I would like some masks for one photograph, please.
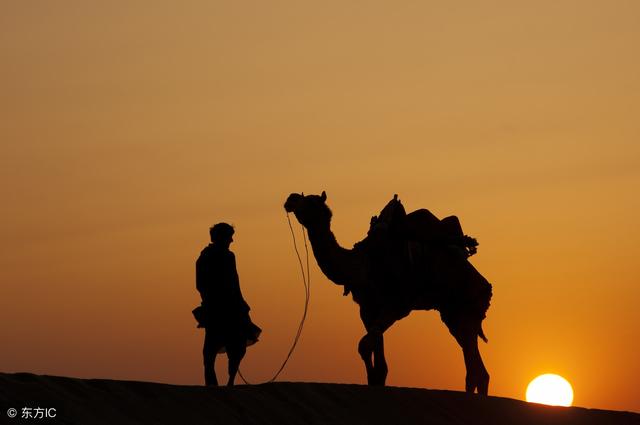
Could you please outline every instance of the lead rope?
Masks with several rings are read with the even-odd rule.
[[[292,345],[287,355],[280,368],[270,380],[266,381],[266,383],[274,382],[285,367],[297,345],[301,335],[308,311],[310,296],[310,284],[309,261],[309,255],[306,235],[304,227],[301,225],[303,235],[306,258],[306,277],[305,275],[305,271],[297,245],[294,231],[290,220],[289,213],[287,213],[287,218],[291,233],[295,251],[299,262],[304,288],[305,286],[305,301],[303,314]],[[245,379],[240,369],[238,371],[239,375],[245,384],[253,385]]]

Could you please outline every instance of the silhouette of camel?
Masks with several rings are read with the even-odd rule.
[[[438,310],[443,321],[462,349],[466,370],[466,392],[486,395],[488,391],[489,375],[483,363],[478,346],[478,335],[486,342],[481,326],[489,305],[492,293],[491,285],[470,263],[458,247],[439,242],[437,238],[430,240],[419,234],[428,234],[435,223],[444,223],[423,208],[406,215],[404,221],[412,234],[418,234],[417,241],[406,235],[394,239],[392,234],[378,242],[380,232],[370,230],[368,236],[349,250],[340,246],[330,228],[332,214],[326,203],[326,192],[321,195],[290,194],[284,205],[286,212],[293,212],[299,222],[307,229],[313,252],[320,269],[332,282],[345,287],[344,296],[351,292],[353,299],[360,307],[360,316],[367,332],[358,343],[358,351],[364,362],[369,385],[385,385],[388,368],[385,360],[383,334],[391,326],[414,310]]]

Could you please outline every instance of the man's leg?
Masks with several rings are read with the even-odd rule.
[[[218,383],[215,371],[215,360],[218,352],[222,345],[217,335],[213,332],[205,329],[205,336],[203,350],[204,377],[206,386],[217,386]]]
[[[228,366],[229,380],[226,386],[233,386],[237,372],[238,372],[239,366],[246,352],[246,342],[244,337],[240,338],[235,338],[226,346],[228,359]]]

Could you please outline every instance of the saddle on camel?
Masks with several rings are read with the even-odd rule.
[[[433,247],[447,247],[458,250],[466,258],[473,255],[477,252],[478,242],[473,238],[464,234],[458,216],[448,216],[441,220],[426,209],[420,209],[407,214],[400,200],[395,194],[393,199],[384,207],[379,215],[371,218],[370,227],[367,238],[374,244],[387,243],[395,241],[414,242],[429,245]]]

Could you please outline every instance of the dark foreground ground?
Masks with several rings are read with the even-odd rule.
[[[284,425],[341,424],[392,425],[415,424],[485,424],[489,425],[514,424],[556,424],[595,425],[640,424],[640,414],[635,413],[575,408],[547,407],[504,398],[472,396],[460,392],[390,387],[383,388],[354,385],[311,383],[275,383],[252,386],[239,386],[232,389],[172,385],[142,382],[40,376],[26,373],[0,374],[0,424],[103,424],[116,425],[139,424],[225,424],[265,424]],[[33,418],[22,418],[25,406]],[[11,419],[8,414],[13,407],[17,417]]]

